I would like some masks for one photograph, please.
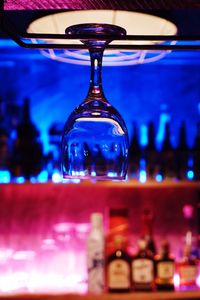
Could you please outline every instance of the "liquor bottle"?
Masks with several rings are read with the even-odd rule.
[[[147,174],[148,178],[152,179],[156,177],[156,175],[158,172],[158,158],[157,151],[155,143],[155,131],[154,124],[153,122],[149,122],[148,127],[148,143],[145,148],[145,153],[147,169]]]
[[[161,253],[157,256],[155,258],[155,264],[156,272],[155,270],[156,275],[155,282],[157,290],[169,290],[173,291],[174,289],[174,284],[173,280],[175,269],[175,263],[174,259],[170,254],[170,249],[168,241],[164,241],[161,246]]]
[[[171,120],[171,114],[168,105],[165,103],[161,103],[160,108],[160,113],[158,125],[158,128],[156,136],[156,145],[160,151],[163,143],[163,138],[164,138],[163,134],[165,131],[165,127],[167,122],[168,124]]]
[[[88,237],[87,244],[87,258],[88,280],[88,292],[95,293],[102,293],[104,292],[105,284],[104,274],[105,258],[105,244],[104,239],[105,241],[103,226],[103,217],[101,213],[93,213],[91,216],[91,229]]]
[[[153,228],[154,216],[152,212],[147,208],[143,210],[141,217],[141,235],[144,240],[145,240],[147,245],[146,246],[147,250],[151,252],[153,256],[156,254],[156,247],[155,242],[153,236]]]
[[[129,171],[130,177],[135,178],[133,179],[138,179],[139,168],[140,164],[141,151],[139,141],[138,135],[138,131],[136,123],[133,123],[133,132],[132,137],[130,142],[129,153]]]
[[[116,248],[112,254],[107,257],[106,262],[106,283],[107,289],[109,292],[120,293],[125,293],[130,292],[131,288],[131,258],[127,252],[124,246],[123,239],[121,236],[116,236],[115,239],[115,246]]]
[[[172,146],[170,135],[171,137],[170,130],[170,124],[168,121],[165,125],[165,133],[163,142],[162,147],[160,153],[160,172],[163,178],[168,178],[173,179],[171,178],[176,178],[176,167],[175,152]]]
[[[178,179],[182,180],[187,178],[188,164],[189,157],[190,151],[188,147],[187,140],[186,125],[184,121],[182,121],[179,131],[178,145],[177,145],[176,149],[175,153],[176,151],[176,175],[177,179]]]
[[[46,163],[45,165],[49,175],[49,179],[52,178],[52,175],[55,171],[60,169],[61,155],[60,146],[62,133],[63,131],[63,123],[57,122],[51,125],[48,131],[49,140],[50,148],[51,149],[47,157],[46,158]]]
[[[198,191],[198,196],[197,211],[197,239],[198,253],[198,257],[200,260],[200,191]]]
[[[129,229],[129,225],[128,210],[127,208],[122,207],[120,208],[110,208],[108,212],[108,225],[107,223],[108,230],[106,238],[106,254],[107,256],[114,252],[116,249],[116,237],[121,238],[121,245],[123,248],[127,248],[130,235]]]
[[[200,120],[197,124],[197,130],[193,147],[192,151],[193,153],[193,157],[194,173],[194,179],[196,180],[200,180]]]
[[[145,240],[144,239],[140,239],[138,243],[138,247],[139,247],[137,254],[133,257],[131,266],[132,278],[132,285],[134,290],[137,291],[152,291],[154,288],[154,260],[151,252],[147,250],[147,244]]]
[[[7,126],[5,118],[5,106],[2,98],[0,96],[0,170],[4,170],[4,171],[9,169],[9,135]]]
[[[34,124],[31,120],[30,115],[30,108],[29,99],[25,99],[23,104],[22,113],[22,118],[21,122],[17,125],[17,138],[15,142],[13,151],[12,156],[13,156],[12,161],[13,170],[12,170],[14,177],[18,176],[22,176],[29,180],[32,176],[36,176],[41,171],[42,167],[42,158],[43,160],[42,146],[38,139],[39,137],[39,132]]]
[[[180,289],[186,289],[195,288],[197,287],[196,282],[198,274],[198,262],[197,258],[192,255],[192,252],[191,245],[186,243],[184,247],[183,255],[179,262],[177,264],[177,268],[180,280]]]

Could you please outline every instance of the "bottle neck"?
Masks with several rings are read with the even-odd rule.
[[[102,61],[104,48],[89,48],[90,57],[91,63],[91,67],[90,84],[89,88],[88,95],[87,97],[92,98],[105,98],[104,95],[102,87]]]

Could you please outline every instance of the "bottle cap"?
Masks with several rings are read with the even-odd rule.
[[[170,245],[168,241],[167,240],[163,240],[161,244],[161,248],[160,253],[163,254],[169,254],[170,250]]]
[[[125,237],[124,237],[120,235],[116,235],[114,238],[114,243],[116,248],[120,249],[124,248],[124,245],[126,241]]]
[[[139,249],[144,250],[146,249],[147,245],[147,243],[145,239],[139,239],[138,242]]]
[[[91,216],[91,221],[92,227],[98,227],[98,228],[103,226],[103,215],[100,213],[92,213]]]
[[[183,253],[185,256],[189,256],[191,253],[191,245],[185,244],[184,246]]]
[[[110,208],[109,213],[110,216],[115,216],[128,217],[128,209],[126,208]]]

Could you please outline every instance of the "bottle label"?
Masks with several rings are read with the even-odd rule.
[[[158,278],[166,280],[169,280],[173,278],[174,272],[174,264],[175,263],[167,261],[169,262],[159,262],[157,265],[157,274]]]
[[[182,284],[193,283],[195,284],[198,273],[198,270],[196,265],[182,265],[184,266],[179,266],[180,282]]]
[[[129,289],[130,287],[130,268],[129,263],[121,259],[118,259],[113,261],[108,265],[108,288],[117,289]]]
[[[137,259],[133,260],[132,265],[132,276],[133,282],[138,283],[149,283],[153,281],[154,277],[153,265],[153,261],[152,261],[148,259],[144,259],[140,258],[141,259]]]
[[[88,244],[88,255],[87,259],[88,273],[88,292],[97,293],[102,293],[104,290],[104,245],[102,241],[98,241],[94,239],[95,240],[90,240]]]

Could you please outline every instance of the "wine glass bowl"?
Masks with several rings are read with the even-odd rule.
[[[112,39],[114,35],[125,35],[125,30],[118,26],[106,24],[81,24],[72,26],[66,29],[66,34],[72,34],[91,35],[91,39],[89,38],[81,40],[89,49],[91,61],[91,74],[89,90],[86,98],[70,115],[65,125],[62,140],[62,169],[64,178],[96,179],[101,180],[111,179],[124,180],[127,172],[128,152],[129,145],[127,128],[120,114],[106,99],[103,92],[101,78],[101,69],[103,52],[105,47]],[[108,36],[108,39],[94,39],[94,34],[97,36]]]

